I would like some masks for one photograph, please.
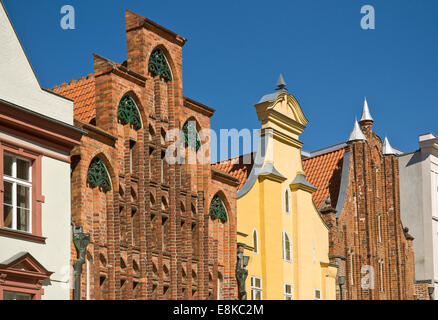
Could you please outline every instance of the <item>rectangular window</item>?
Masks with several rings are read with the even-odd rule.
[[[251,277],[251,292],[252,300],[262,300],[262,279],[257,277]]]
[[[287,282],[284,286],[284,300],[293,300],[292,285],[293,284],[287,284]]]
[[[4,152],[3,159],[3,185],[4,189],[3,208],[3,224],[5,228],[31,233],[32,231],[32,217],[31,213],[32,195],[32,168],[31,161]]]
[[[30,294],[21,293],[17,292],[4,291],[3,294],[3,300],[32,300],[32,295]]]
[[[314,289],[314,300],[321,300],[321,291],[318,289]]]

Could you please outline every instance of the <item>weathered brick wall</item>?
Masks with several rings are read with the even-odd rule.
[[[341,269],[338,275],[346,275],[345,299],[390,299],[394,300],[414,298],[414,263],[411,237],[404,231],[400,216],[398,159],[393,155],[382,155],[382,142],[372,130],[372,123],[366,122],[360,124],[368,141],[357,141],[349,144],[348,150],[351,154],[349,173],[350,178],[343,210],[337,220],[336,226],[332,228],[330,235],[330,254],[346,257],[344,273]],[[368,275],[374,279],[374,288],[365,289],[361,284],[362,279]],[[361,268],[370,268],[365,270],[362,275]]]
[[[417,300],[430,300],[428,289],[431,285],[430,283],[420,282],[414,284],[414,299]]]
[[[234,270],[236,255],[236,183],[212,181],[210,163],[192,165],[168,164],[164,158],[166,150],[172,142],[165,141],[166,133],[173,128],[181,128],[187,119],[194,119],[199,129],[209,129],[212,110],[194,102],[186,104],[182,92],[182,38],[127,10],[126,19],[128,48],[127,63],[119,65],[99,56],[94,55],[96,126],[76,122],[89,131],[73,154],[72,187],[73,221],[91,235],[91,242],[88,248],[88,255],[91,262],[88,271],[85,264],[82,279],[82,298],[87,298],[87,285],[90,292],[90,299],[214,299],[218,297],[233,299],[237,297]],[[87,185],[86,178],[89,165],[94,156],[99,156],[104,162],[109,172],[113,190],[105,192]],[[124,94],[129,94],[134,98],[142,120],[142,128],[136,130],[129,124],[123,126],[117,118],[117,107]],[[163,50],[171,68],[173,79],[168,81],[149,73],[147,64],[151,51],[158,46]],[[218,191],[226,204],[230,219],[226,224],[210,219],[208,212],[211,199]],[[72,260],[76,259],[77,253],[72,249]]]

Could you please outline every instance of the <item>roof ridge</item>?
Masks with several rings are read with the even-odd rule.
[[[77,79],[73,79],[67,82],[68,83],[64,82],[62,84],[55,86],[48,90],[54,91],[65,88],[72,85],[76,85],[78,83],[87,80],[91,80],[89,79],[94,78],[94,73],[89,73],[89,74],[85,76],[81,76],[81,77]]]
[[[214,163],[212,163],[212,165],[221,164],[223,164],[239,158],[243,157],[247,155],[252,155],[257,153],[254,151],[252,152],[241,155],[233,157],[218,161]]]
[[[312,156],[308,157],[302,160],[305,161],[319,157],[324,156],[326,156],[328,154],[338,152],[347,148],[346,146],[336,149],[332,150],[330,150],[326,152],[322,153]]]

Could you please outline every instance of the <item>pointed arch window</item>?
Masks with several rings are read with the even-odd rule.
[[[291,262],[291,244],[290,239],[288,235],[284,230],[283,232],[283,259],[287,262]]]
[[[210,205],[209,214],[212,218],[214,220],[219,219],[222,223],[226,223],[228,221],[228,217],[226,209],[224,204],[222,200],[219,195],[215,195],[212,200]]]
[[[165,80],[170,81],[172,80],[172,76],[171,71],[166,58],[163,52],[160,48],[157,48],[152,51],[149,61],[148,68],[150,72],[156,75],[158,75],[164,78]]]
[[[193,120],[187,120],[183,126],[182,131],[182,139],[184,142],[185,146],[192,146],[198,152],[201,147],[201,141],[198,133],[196,127],[196,122]]]
[[[121,100],[118,107],[118,118],[121,122],[124,125],[129,123],[133,125],[136,130],[140,129],[142,126],[140,115],[137,106],[134,101],[132,97],[129,95],[125,95]]]
[[[99,157],[95,157],[91,162],[88,170],[87,177],[87,181],[91,186],[96,187],[100,187],[105,191],[109,191],[112,189],[111,184],[110,178],[109,177],[108,172],[103,162]]]
[[[256,229],[254,229],[253,232],[253,243],[254,253],[257,254],[259,253],[258,246],[258,233]]]

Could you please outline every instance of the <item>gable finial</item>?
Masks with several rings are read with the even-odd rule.
[[[388,138],[385,136],[384,142],[383,144],[382,151],[383,155],[394,155],[396,154],[393,149],[389,142]]]
[[[370,113],[369,107],[368,104],[366,97],[365,96],[364,101],[362,116],[360,122],[367,121],[374,121]]]
[[[363,133],[359,126],[357,119],[356,117],[354,127],[347,142],[360,141],[365,141],[366,139],[366,138]]]
[[[277,89],[275,90],[286,90],[286,84],[282,75],[281,73],[277,82]]]

